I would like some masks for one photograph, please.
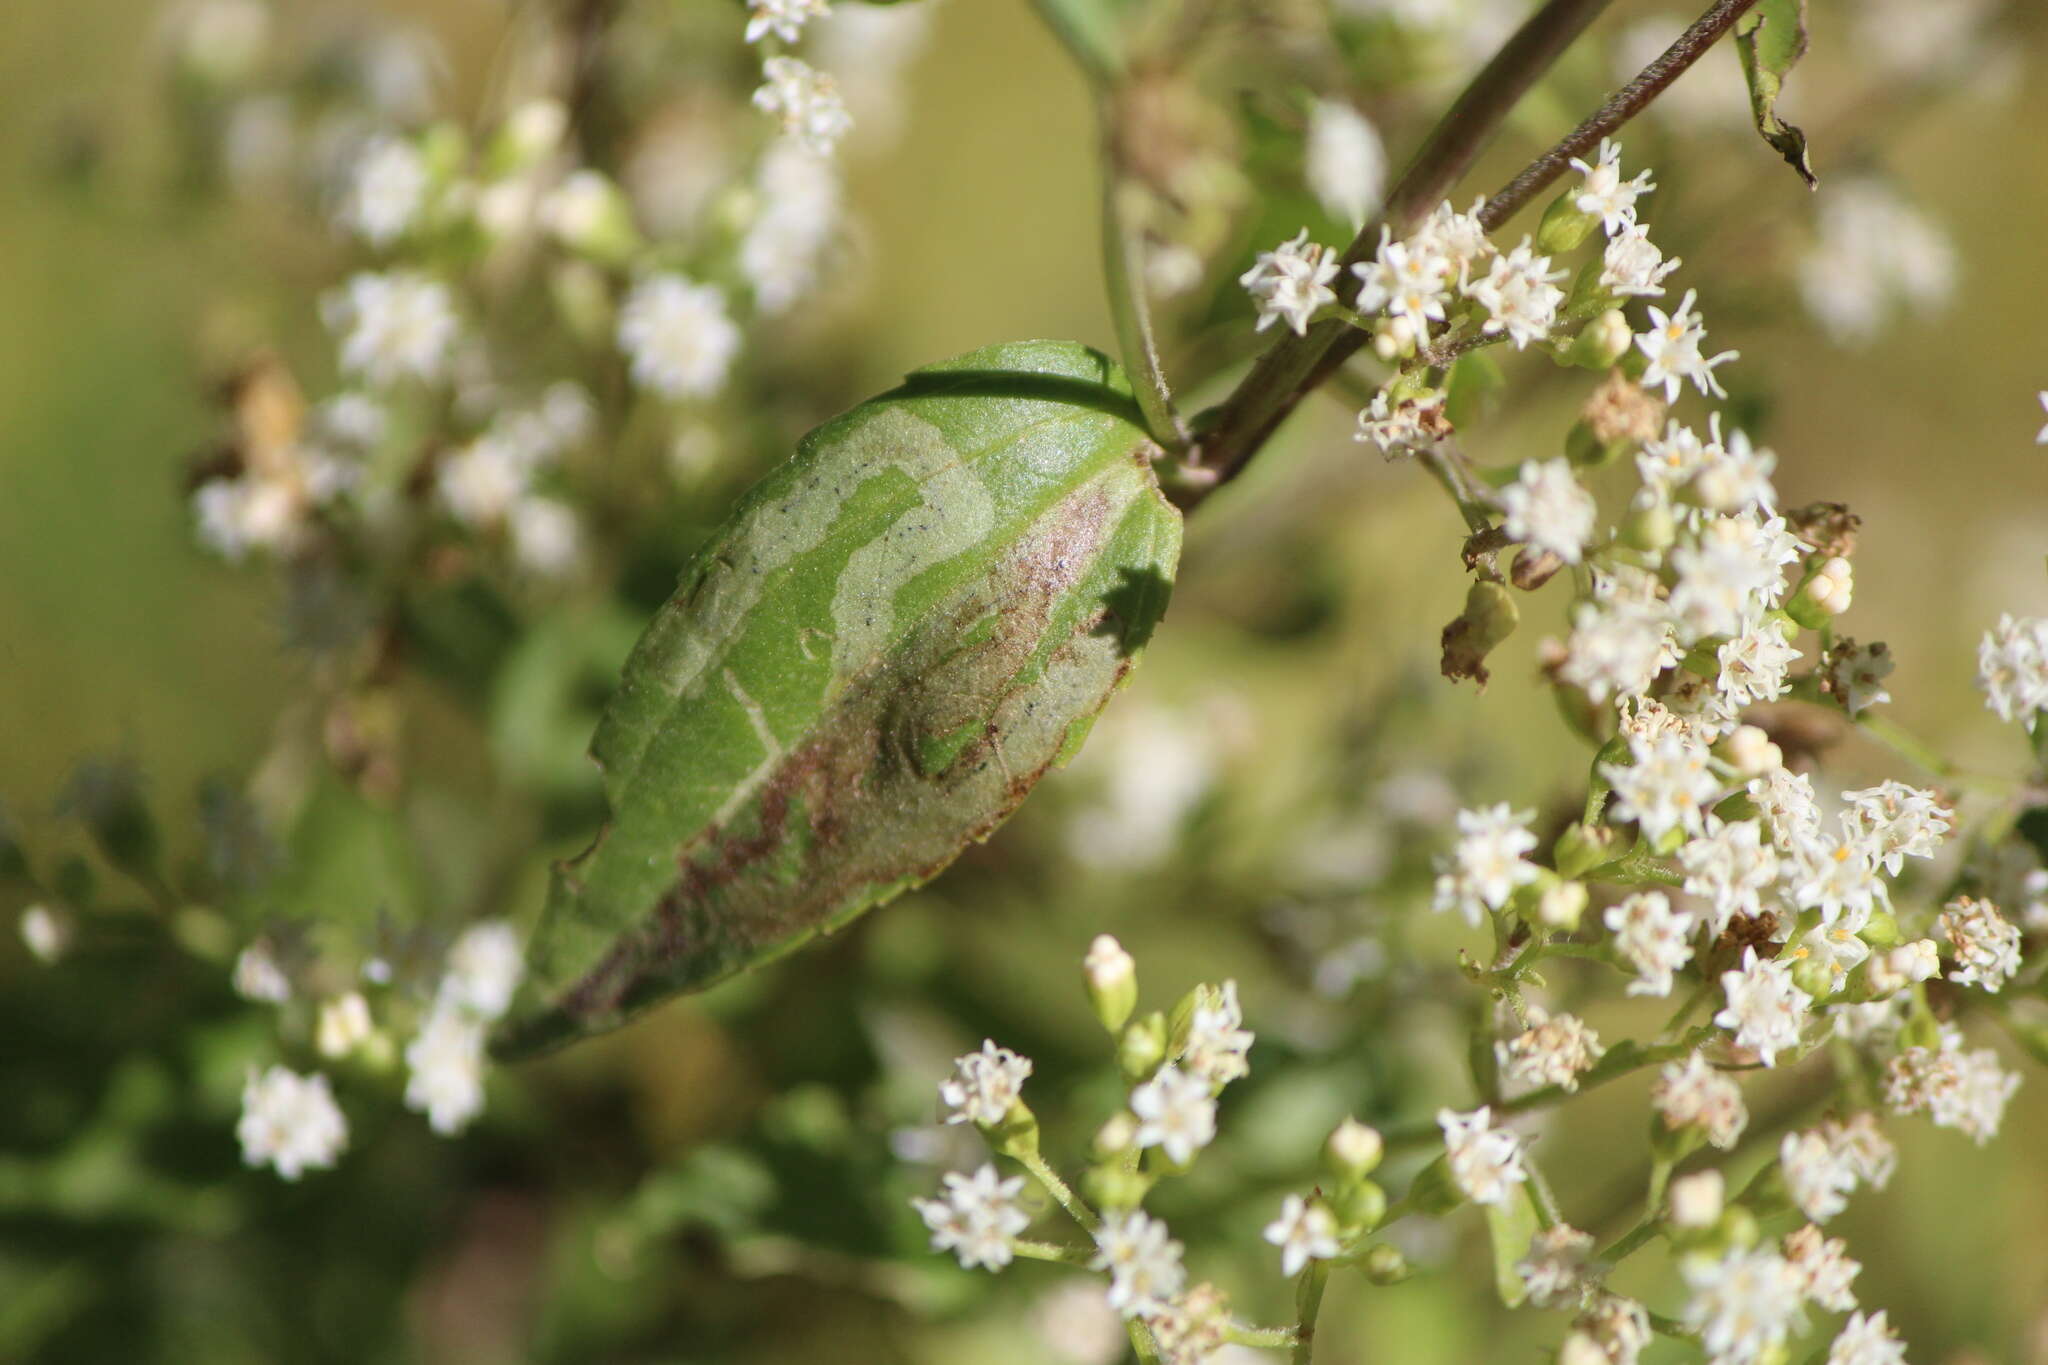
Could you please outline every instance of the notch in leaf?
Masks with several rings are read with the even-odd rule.
[[[1783,120],[1776,111],[1785,78],[1808,50],[1806,0],[1765,0],[1738,23],[1735,36],[1758,132],[1805,181],[1809,189],[1817,188],[1817,178],[1811,168],[1806,136],[1800,128]]]

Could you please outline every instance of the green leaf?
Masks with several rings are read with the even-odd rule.
[[[1485,1214],[1492,1251],[1496,1289],[1504,1304],[1512,1308],[1520,1305],[1526,1295],[1526,1287],[1516,1267],[1528,1254],[1531,1240],[1540,1225],[1531,1197],[1523,1184],[1512,1185],[1506,1205],[1486,1205]]]
[[[1762,0],[1736,27],[1736,42],[1751,99],[1753,115],[1760,134],[1813,189],[1818,183],[1810,164],[1806,137],[1801,129],[1782,120],[1775,107],[1786,76],[1807,51],[1806,0]]]
[[[501,1055],[520,1055],[618,1025],[643,1008],[769,959],[938,874],[970,841],[987,837],[1049,768],[1071,756],[1164,612],[1178,553],[1181,518],[1159,492],[1128,383],[1103,355],[1072,343],[1031,342],[990,348],[911,374],[904,385],[812,431],[792,459],[758,484],[683,572],[680,586],[637,644],[592,742],[612,819],[582,857],[558,866],[531,949],[527,995],[496,1041]]]

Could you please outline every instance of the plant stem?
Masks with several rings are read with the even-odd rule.
[[[1015,1239],[1011,1244],[1013,1254],[1020,1258],[1077,1265],[1086,1265],[1095,1258],[1096,1250],[1093,1246],[1081,1246],[1024,1239]]]
[[[1100,1219],[1035,1149],[1011,1154],[1092,1238],[1100,1229]]]
[[[1550,0],[1523,25],[1459,98],[1391,192],[1381,219],[1364,228],[1343,259],[1348,263],[1364,259],[1373,250],[1380,226],[1405,237],[1462,175],[1512,107],[1605,6],[1608,0]],[[1366,334],[1337,320],[1313,326],[1305,337],[1286,337],[1265,352],[1209,421],[1200,439],[1199,458],[1217,471],[1219,485],[1237,474],[1306,394],[1325,381],[1363,344]],[[1717,0],[1677,41],[1558,144],[1531,163],[1480,209],[1481,222],[1494,229],[1555,180],[1569,161],[1632,118],[1707,51],[1758,0]],[[1347,306],[1356,297],[1357,281],[1347,270],[1340,278],[1339,299]],[[1183,496],[1184,505],[1192,506],[1211,490],[1197,487]]]
[[[1497,229],[1557,179],[1574,157],[1581,157],[1646,107],[1721,37],[1759,0],[1715,0],[1714,4],[1665,51],[1548,152],[1533,161],[1481,209],[1479,218],[1489,231]]]
[[[1422,146],[1390,192],[1380,217],[1363,227],[1342,258],[1347,265],[1372,255],[1383,225],[1396,236],[1406,236],[1463,175],[1515,105],[1611,0],[1547,0],[1471,81]],[[1332,348],[1363,333],[1334,318],[1314,325],[1305,336],[1287,336],[1263,354],[1216,414],[1201,442],[1201,459],[1227,480],[1243,466],[1305,395],[1337,367],[1321,363]],[[1339,301],[1348,306],[1356,296],[1359,281],[1347,270],[1339,274]],[[1342,350],[1346,356],[1359,343],[1355,339]]]
[[[1256,1348],[1275,1349],[1292,1347],[1299,1344],[1301,1338],[1298,1327],[1264,1327],[1242,1323],[1233,1320],[1225,1328],[1226,1339],[1232,1343]]]
[[[1105,125],[1103,213],[1103,256],[1107,290],[1123,364],[1131,380],[1137,401],[1153,440],[1176,455],[1188,447],[1188,431],[1176,412],[1163,371],[1143,273],[1143,244],[1127,213],[1127,201],[1136,190],[1126,180],[1109,145],[1114,141]]]
[[[1329,1270],[1325,1261],[1314,1260],[1302,1274],[1297,1293],[1297,1312],[1299,1323],[1291,1357],[1292,1365],[1309,1365],[1312,1359],[1315,1330]]]

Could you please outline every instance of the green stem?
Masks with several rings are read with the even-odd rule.
[[[1255,1348],[1278,1349],[1294,1347],[1300,1343],[1300,1330],[1296,1327],[1263,1327],[1231,1320],[1225,1327],[1225,1339],[1232,1343]]]
[[[1019,1258],[1084,1266],[1093,1261],[1098,1251],[1093,1245],[1075,1245],[1019,1239],[1011,1243],[1013,1254]]]
[[[1299,1323],[1291,1357],[1292,1365],[1309,1365],[1312,1359],[1314,1336],[1329,1269],[1325,1262],[1319,1260],[1311,1262],[1300,1278],[1297,1294],[1297,1312]]]
[[[1954,768],[1930,746],[1888,716],[1865,711],[1855,722],[1863,731],[1934,776],[1948,778],[1955,776]]]
[[[1645,1245],[1657,1235],[1660,1227],[1660,1221],[1652,1214],[1646,1217],[1625,1235],[1598,1255],[1597,1259],[1611,1265],[1617,1263]]]
[[[1099,1232],[1102,1221],[1050,1166],[1036,1150],[1010,1153],[1076,1222],[1093,1237]]]
[[[1152,439],[1174,455],[1186,450],[1189,438],[1184,424],[1176,412],[1160,358],[1143,272],[1143,242],[1131,223],[1126,200],[1139,191],[1125,180],[1111,150],[1114,142],[1105,118],[1105,183],[1103,195],[1103,248],[1106,285],[1122,359]]]

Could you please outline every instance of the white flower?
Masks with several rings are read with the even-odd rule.
[[[1832,995],[1841,991],[1846,983],[1846,976],[1870,956],[1870,947],[1857,934],[1857,930],[1845,921],[1832,924],[1822,923],[1809,930],[1787,945],[1779,958],[1790,965],[1815,969],[1824,994]]]
[[[949,1108],[946,1123],[974,1123],[985,1127],[1002,1123],[1013,1105],[1020,1101],[1022,1083],[1032,1074],[1033,1066],[1030,1060],[985,1040],[980,1051],[957,1057],[953,1076],[939,1085],[939,1097]]]
[[[1826,689],[1838,697],[1851,717],[1855,717],[1870,706],[1890,701],[1889,692],[1882,687],[1882,680],[1893,671],[1894,662],[1885,643],[1879,641],[1860,647],[1853,639],[1839,638],[1827,657]]]
[[[1775,887],[1779,873],[1777,853],[1765,838],[1761,824],[1753,820],[1725,823],[1709,813],[1702,833],[1687,841],[1677,852],[1687,877],[1683,888],[1689,893],[1710,899],[1713,910],[1706,927],[1718,935],[1735,915],[1757,915],[1763,912],[1763,895]]]
[[[1627,994],[1667,996],[1672,988],[1672,974],[1692,958],[1693,950],[1689,941],[1693,926],[1689,917],[1672,910],[1668,897],[1660,891],[1635,893],[1604,912],[1604,923],[1615,936],[1614,948],[1635,967],[1639,978],[1628,986]]]
[[[1882,1189],[1889,1181],[1897,1166],[1897,1150],[1879,1128],[1877,1115],[1868,1111],[1853,1114],[1847,1121],[1825,1120],[1821,1129],[1838,1156],[1859,1180]]]
[[[1340,1254],[1336,1218],[1320,1200],[1310,1201],[1291,1193],[1286,1197],[1279,1217],[1263,1229],[1263,1239],[1281,1250],[1283,1276],[1292,1277],[1300,1272],[1311,1259],[1327,1259]]]
[[[1514,1267],[1526,1289],[1529,1301],[1539,1307],[1554,1307],[1574,1304],[1585,1281],[1586,1267],[1593,1250],[1593,1238],[1589,1235],[1562,1222],[1533,1233],[1527,1256]]]
[[[272,1165],[283,1179],[296,1180],[305,1169],[332,1168],[349,1136],[346,1121],[332,1095],[324,1074],[301,1075],[277,1064],[260,1073],[252,1068],[244,1085],[237,1135],[247,1166]]]
[[[1170,1063],[1161,1067],[1151,1080],[1135,1088],[1130,1095],[1130,1109],[1139,1121],[1133,1140],[1138,1147],[1158,1146],[1174,1164],[1184,1166],[1193,1161],[1196,1152],[1213,1140],[1216,1132],[1216,1103],[1204,1078],[1186,1073]]]
[[[1599,764],[1600,775],[1613,787],[1613,818],[1636,821],[1646,839],[1656,844],[1670,831],[1678,828],[1694,835],[1703,831],[1706,812],[1720,794],[1722,784],[1709,765],[1709,755],[1704,746],[1677,733],[1667,733],[1652,741],[1630,738],[1631,762]]]
[[[1783,753],[1779,746],[1770,740],[1768,731],[1753,725],[1740,725],[1727,738],[1726,756],[1739,775],[1748,779],[1755,780],[1783,767]]]
[[[1031,1218],[1015,1202],[1025,1183],[1021,1175],[1003,1181],[992,1164],[984,1164],[971,1177],[951,1171],[942,1176],[943,1199],[914,1198],[910,1201],[930,1231],[932,1251],[954,1251],[962,1268],[984,1267],[996,1272],[1013,1260],[1012,1240],[1029,1225]]]
[[[1319,98],[1311,108],[1304,150],[1306,180],[1322,206],[1332,217],[1349,223],[1355,231],[1362,226],[1381,201],[1387,167],[1385,149],[1375,126],[1349,102]]]
[[[1671,663],[1672,629],[1660,604],[1617,599],[1600,602],[1580,602],[1574,609],[1574,625],[1558,675],[1563,681],[1583,688],[1596,704],[1612,696],[1639,696],[1647,691],[1660,671]]]
[[[826,0],[748,0],[749,17],[744,36],[746,42],[752,43],[771,33],[785,43],[797,43],[806,20],[824,16],[830,11]]]
[[[1703,1230],[1713,1227],[1720,1219],[1725,1208],[1726,1194],[1725,1178],[1719,1170],[1709,1168],[1673,1179],[1669,1186],[1667,1205],[1673,1226],[1690,1230]]]
[[[851,129],[852,120],[832,78],[795,58],[779,55],[763,62],[764,84],[756,90],[751,100],[756,108],[777,118],[784,134],[799,139],[820,155],[830,155],[841,138]]]
[[[1551,269],[1550,257],[1536,255],[1527,236],[1512,252],[1494,258],[1486,275],[1463,286],[1463,293],[1486,309],[1489,316],[1480,329],[1486,334],[1505,333],[1518,349],[1525,349],[1528,343],[1546,338],[1566,297],[1554,284],[1569,272]]]
[[[1920,939],[1894,948],[1875,958],[1866,974],[1871,991],[1880,997],[1893,995],[1908,988],[1912,983],[1929,980],[1941,972],[1938,945],[1931,939]]]
[[[1108,1295],[1111,1306],[1128,1318],[1167,1310],[1186,1282],[1180,1242],[1170,1239],[1166,1225],[1142,1211],[1117,1211],[1105,1215],[1096,1237],[1098,1252],[1091,1262],[1091,1268],[1109,1271],[1112,1280]]]
[[[1354,439],[1375,445],[1390,459],[1399,455],[1419,453],[1431,449],[1449,434],[1450,426],[1443,412],[1443,397],[1435,396],[1425,399],[1405,398],[1398,406],[1390,407],[1386,392],[1376,394],[1368,407],[1360,411]]]
[[[1528,1028],[1511,1039],[1495,1041],[1495,1053],[1506,1081],[1531,1090],[1554,1084],[1569,1092],[1577,1089],[1579,1075],[1592,1067],[1604,1052],[1596,1033],[1571,1013],[1551,1015],[1536,1005],[1528,1008]]]
[[[1494,249],[1479,215],[1485,201],[1483,197],[1474,200],[1473,209],[1461,214],[1447,201],[1443,201],[1409,240],[1416,250],[1439,257],[1446,262],[1449,275],[1454,278],[1467,278],[1472,266],[1492,255]]]
[[[342,222],[374,247],[383,247],[407,233],[424,205],[430,177],[424,159],[408,139],[380,135],[369,142],[355,161],[341,214]]]
[[[1719,648],[1716,655],[1720,670],[1717,687],[1724,700],[1736,710],[1753,704],[1775,700],[1787,690],[1789,667],[1802,653],[1787,641],[1783,632],[1775,623],[1760,622],[1752,628],[1729,638]]]
[[[1783,1239],[1782,1250],[1803,1298],[1830,1312],[1845,1312],[1855,1308],[1855,1299],[1850,1284],[1861,1270],[1860,1264],[1847,1255],[1846,1244],[1840,1239],[1826,1239],[1819,1228],[1810,1223]]]
[[[238,956],[233,969],[232,984],[237,994],[248,1000],[281,1005],[292,997],[292,986],[267,941],[259,940],[245,947]]]
[[[771,316],[786,311],[808,292],[817,281],[821,260],[842,218],[840,182],[833,163],[794,139],[781,139],[764,156],[754,181],[761,206],[742,240],[739,253],[740,270],[751,285],[758,309]]]
[[[535,211],[540,224],[560,242],[573,250],[603,252],[609,241],[621,235],[621,229],[630,225],[630,211],[619,188],[601,172],[582,167],[567,176],[540,200]]]
[[[1502,530],[1510,538],[1527,542],[1533,550],[1552,552],[1567,563],[1578,563],[1595,530],[1597,506],[1591,494],[1579,483],[1568,460],[1558,458],[1545,462],[1525,461],[1516,481],[1501,489],[1499,496],[1505,515]]]
[[[1895,781],[1886,781],[1878,786],[1842,793],[1848,807],[1842,817],[1846,829],[1860,842],[1878,848],[1878,860],[1888,873],[1897,876],[1906,857],[1932,857],[1950,830],[1952,814],[1935,793]]]
[[[199,538],[226,560],[237,563],[252,550],[285,551],[298,542],[306,504],[297,490],[283,480],[260,477],[252,473],[234,477],[210,479],[193,493],[193,507]]]
[[[1838,840],[1812,835],[1794,845],[1784,871],[1789,896],[1800,909],[1818,909],[1825,924],[1859,932],[1875,911],[1888,901],[1888,892],[1876,856],[1876,845],[1868,839],[1846,834]]]
[[[47,965],[57,962],[69,948],[74,933],[69,916],[42,904],[33,904],[24,909],[19,921],[20,934],[25,945],[37,960]]]
[[[1669,600],[1672,613],[1687,640],[1740,634],[1753,619],[1776,606],[1784,590],[1784,566],[1799,557],[1799,551],[1784,532],[1782,517],[1759,522],[1752,514],[1710,517],[1692,540],[1678,544],[1670,553],[1670,563],[1678,578]]]
[[[1356,306],[1366,315],[1382,312],[1412,329],[1412,339],[1426,338],[1430,322],[1445,320],[1452,263],[1421,237],[1411,241],[1393,241],[1389,229],[1382,227],[1381,240],[1373,260],[1354,264],[1351,269],[1361,282]]]
[[[2005,613],[1994,630],[1986,633],[1979,647],[1977,680],[1986,697],[1986,705],[2006,721],[2020,720],[2031,734],[2040,708],[2048,705],[2048,618],[2017,618]]]
[[[341,334],[340,363],[344,372],[360,375],[374,386],[389,386],[409,377],[428,382],[437,381],[447,367],[458,332],[452,297],[446,285],[415,270],[394,270],[382,274],[358,273],[322,305],[330,329]]]
[[[1811,1008],[1812,998],[1793,984],[1789,968],[1780,962],[1758,959],[1754,945],[1745,948],[1741,968],[1724,972],[1721,977],[1727,1005],[1714,1016],[1714,1024],[1734,1032],[1736,1045],[1756,1052],[1767,1067],[1774,1065],[1776,1053],[1798,1047],[1802,1022]]]
[[[1800,1211],[1814,1223],[1824,1222],[1843,1210],[1857,1183],[1855,1172],[1822,1131],[1785,1134],[1779,1149],[1780,1168],[1788,1191]]]
[[[1631,180],[1623,180],[1620,171],[1620,145],[1604,137],[1598,148],[1594,164],[1575,157],[1568,163],[1583,175],[1583,184],[1573,203],[1580,212],[1599,215],[1604,231],[1610,238],[1636,223],[1636,199],[1654,190],[1649,171],[1643,171]]]
[[[1829,1349],[1825,1365],[1906,1365],[1905,1346],[1888,1324],[1886,1312],[1881,1310],[1874,1314],[1854,1313],[1843,1326]]]
[[[1598,282],[1601,288],[1616,295],[1646,297],[1663,296],[1663,280],[1683,264],[1679,258],[1665,259],[1660,248],[1650,240],[1648,225],[1639,223],[1630,223],[1611,236],[1603,252],[1603,267]]]
[[[666,273],[645,278],[634,287],[621,308],[618,329],[619,346],[630,356],[632,377],[638,385],[670,398],[704,397],[719,390],[741,342],[741,332],[728,316],[724,293],[715,286],[696,284],[680,274]]]
[[[1768,510],[1778,501],[1771,475],[1777,464],[1777,454],[1768,448],[1755,446],[1746,432],[1736,429],[1723,445],[1719,437],[1719,413],[1712,418],[1716,441],[1703,448],[1703,460],[1692,481],[1692,492],[1697,501],[1707,509],[1726,514],[1754,508]],[[1837,615],[1848,607],[1847,560],[1841,560],[1842,571],[1839,604],[1829,609]]]
[[[1559,1365],[1591,1365],[1595,1360],[1604,1365],[1635,1365],[1641,1353],[1653,1338],[1647,1311],[1640,1302],[1602,1290],[1596,1293],[1592,1300],[1573,1322],[1573,1331],[1559,1355]],[[1585,1342],[1597,1355],[1570,1354],[1577,1342]]]
[[[483,1075],[485,1023],[449,1001],[437,1000],[403,1055],[409,1072],[404,1097],[407,1107],[427,1114],[431,1128],[445,1136],[457,1133],[484,1109]]]
[[[1214,1088],[1249,1074],[1247,1055],[1256,1035],[1242,1027],[1243,1019],[1234,980],[1226,980],[1220,987],[1204,985],[1198,988],[1180,1061],[1186,1072]]]
[[[485,920],[468,927],[449,949],[444,975],[438,987],[439,999],[468,1010],[484,1020],[496,1020],[506,1012],[524,972],[524,958],[516,930],[503,920]]]
[[[1526,829],[1534,811],[1515,812],[1503,802],[1488,808],[1463,811],[1456,817],[1460,838],[1448,860],[1440,860],[1433,908],[1439,911],[1458,909],[1475,928],[1488,911],[1502,908],[1517,888],[1536,879],[1541,871],[1524,856],[1536,847],[1536,837]]]
[[[1447,1108],[1439,1110],[1436,1119],[1444,1134],[1449,1172],[1458,1188],[1475,1203],[1505,1207],[1514,1186],[1527,1180],[1519,1137],[1510,1129],[1490,1127],[1490,1107],[1484,1106],[1466,1115]]]
[[[1706,335],[1699,315],[1692,311],[1697,291],[1688,291],[1674,313],[1668,315],[1653,305],[1648,310],[1654,325],[1651,330],[1636,336],[1636,344],[1648,362],[1640,382],[1646,387],[1664,386],[1666,402],[1675,402],[1682,382],[1690,379],[1701,392],[1727,397],[1712,370],[1720,364],[1740,357],[1738,351],[1725,351],[1707,359],[1701,350]]]
[[[1684,1313],[1685,1323],[1699,1334],[1710,1359],[1720,1365],[1753,1365],[1782,1343],[1796,1326],[1803,1324],[1803,1302],[1798,1279],[1780,1255],[1767,1249],[1732,1250],[1718,1260],[1692,1258],[1681,1263],[1690,1293]]]
[[[1748,1117],[1739,1085],[1731,1078],[1713,1069],[1698,1052],[1693,1052],[1683,1064],[1668,1063],[1661,1071],[1652,1093],[1652,1101],[1669,1130],[1698,1126],[1712,1146],[1725,1150],[1733,1148],[1746,1126]]]
[[[1818,835],[1821,815],[1808,777],[1778,766],[1747,783],[1746,793],[1763,815],[1781,850],[1794,850]]]
[[[1958,984],[1977,985],[1995,994],[2020,968],[2021,931],[2000,914],[1996,906],[1989,901],[1963,896],[1949,903],[1939,917],[1939,926],[1951,945],[1957,965],[1948,978]]]
[[[528,571],[547,578],[560,575],[574,567],[581,555],[582,539],[580,527],[573,509],[560,500],[546,497],[523,497],[513,505],[507,523],[513,553],[519,564]]]
[[[1338,254],[1322,245],[1308,241],[1305,227],[1294,238],[1258,255],[1253,266],[1239,277],[1239,282],[1252,297],[1259,315],[1255,330],[1262,331],[1276,321],[1283,321],[1298,335],[1305,333],[1316,311],[1337,298],[1330,284],[1339,272]]]
[[[488,432],[441,461],[436,472],[436,491],[451,515],[468,527],[480,528],[498,524],[526,490],[530,464],[510,441]]]
[[[351,991],[322,1002],[318,1012],[316,1030],[316,1046],[322,1056],[332,1059],[344,1058],[372,1036],[374,1027],[367,1000],[359,993]]]
[[[1961,1032],[1951,1025],[1943,1025],[1936,1048],[1910,1046],[1887,1063],[1885,1096],[1887,1105],[1896,1113],[1927,1112],[1937,1126],[1956,1128],[1981,1145],[1996,1135],[2007,1104],[2021,1082],[2019,1075],[2005,1072],[1991,1048],[1964,1053]]]
[[[1135,960],[1114,936],[1100,933],[1091,942],[1083,963],[1090,989],[1099,994],[1113,993],[1131,983],[1135,977]]]

